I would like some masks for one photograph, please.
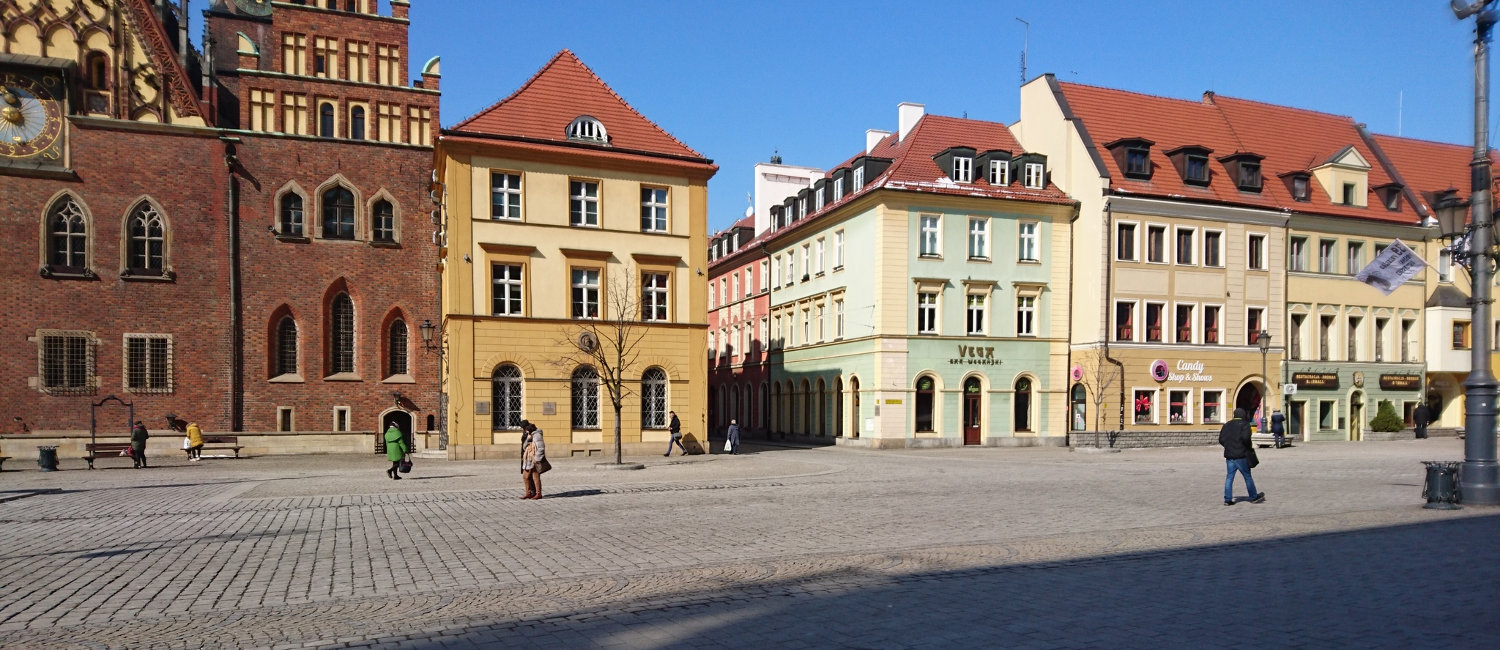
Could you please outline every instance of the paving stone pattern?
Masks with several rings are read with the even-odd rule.
[[[749,455],[655,458],[637,473],[594,469],[591,461],[562,459],[546,479],[547,499],[522,501],[513,462],[423,462],[400,483],[383,478],[380,458],[337,456],[163,462],[159,469],[3,473],[5,490],[62,490],[0,502],[0,646],[32,648],[163,647],[556,647],[560,648],[837,647],[1475,647],[1500,647],[1500,509],[1471,507],[1452,512],[1421,509],[1422,460],[1462,458],[1461,441],[1432,439],[1266,449],[1255,475],[1268,503],[1221,506],[1223,462],[1216,448],[1143,449],[1114,454],[1071,453],[1065,449],[948,449],[875,452],[843,448],[757,448]]]

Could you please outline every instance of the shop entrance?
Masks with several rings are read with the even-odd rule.
[[[971,376],[964,383],[964,404],[963,408],[964,440],[964,445],[980,445],[981,432],[981,404],[982,392],[979,380]]]
[[[413,450],[413,426],[411,413],[400,410],[392,410],[383,415],[380,428],[377,437],[383,449],[384,433],[390,426],[394,425],[401,431],[403,440],[408,450]]]
[[[1261,403],[1261,395],[1260,386],[1255,383],[1246,383],[1239,391],[1235,400],[1235,408],[1244,410],[1247,418],[1254,418]]]

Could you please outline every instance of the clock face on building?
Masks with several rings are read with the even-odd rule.
[[[35,158],[60,162],[62,155],[63,110],[60,98],[63,91],[62,79],[55,75],[29,75],[11,72],[0,72],[0,158],[13,160]]]
[[[272,9],[270,0],[235,0],[235,3],[242,12],[248,15],[259,16],[267,16],[271,14]]]

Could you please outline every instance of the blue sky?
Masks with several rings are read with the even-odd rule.
[[[1028,77],[1052,72],[1063,80],[1195,100],[1203,91],[1351,116],[1376,132],[1458,143],[1472,142],[1473,21],[1458,22],[1444,0],[1302,0],[1122,2],[1118,0],[935,2],[750,2],[413,0],[410,45],[413,74],[431,56],[443,57],[442,124],[448,127],[510,94],[561,49],[571,49],[635,108],[721,167],[710,185],[709,228],[719,230],[743,215],[752,185],[752,166],[779,150],[785,163],[828,168],[858,151],[866,128],[895,130],[897,102],[923,102],[928,112],[1010,123],[1018,118],[1020,64],[1025,28],[1016,18],[1029,21]]]

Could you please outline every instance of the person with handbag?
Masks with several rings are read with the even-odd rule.
[[[1242,474],[1252,503],[1263,503],[1266,496],[1264,492],[1257,492],[1251,473],[1251,468],[1258,464],[1255,453],[1246,411],[1242,408],[1236,408],[1233,413],[1233,419],[1223,425],[1219,435],[1219,444],[1224,448],[1223,455],[1226,460],[1226,476],[1224,488],[1224,506],[1234,506],[1233,489],[1236,472]]]
[[[409,451],[404,440],[404,435],[401,430],[396,424],[392,423],[385,432],[384,436],[387,458],[391,462],[391,466],[386,472],[389,477],[395,480],[400,480],[399,470],[402,462]]]
[[[522,472],[525,494],[521,499],[542,499],[541,474],[547,472],[551,467],[550,463],[546,458],[543,432],[528,420],[524,420],[520,423],[523,431],[522,444]]]

